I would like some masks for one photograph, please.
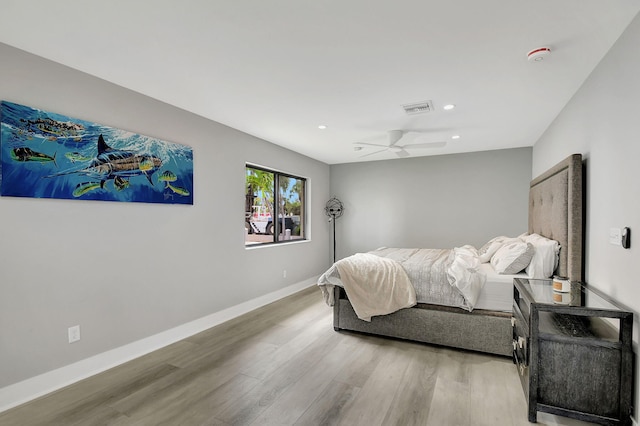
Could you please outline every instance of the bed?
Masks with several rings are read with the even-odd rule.
[[[333,305],[333,326],[336,331],[345,330],[403,339],[499,355],[512,356],[510,296],[506,302],[503,291],[499,307],[491,301],[483,305],[483,298],[491,298],[485,290],[481,292],[472,310],[432,303],[417,303],[410,307],[401,309],[389,314],[372,316],[368,321],[360,319],[356,313],[342,286],[320,284],[331,291],[331,296],[327,302]],[[583,276],[583,247],[582,156],[575,153],[531,181],[529,192],[528,232],[557,241],[560,247],[557,257],[557,267],[552,273],[575,281],[581,281]],[[511,294],[511,275],[501,276],[502,284],[510,286],[507,295]],[[488,288],[501,283],[493,283],[491,276]]]

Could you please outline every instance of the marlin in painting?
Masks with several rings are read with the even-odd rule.
[[[85,169],[64,172],[48,176],[47,178],[76,173],[86,175],[100,181],[100,187],[103,188],[106,181],[119,178],[122,179],[140,175],[144,175],[153,187],[152,174],[162,166],[163,162],[159,157],[148,154],[142,154],[129,150],[125,150],[115,149],[107,145],[102,135],[100,135],[97,144],[98,154]]]

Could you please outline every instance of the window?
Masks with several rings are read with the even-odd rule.
[[[306,179],[254,166],[246,165],[245,206],[245,246],[281,242],[295,240],[304,240],[305,218],[305,193]]]

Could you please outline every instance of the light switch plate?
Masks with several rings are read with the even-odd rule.
[[[621,244],[621,229],[619,228],[610,228],[609,238],[610,244],[620,246]]]

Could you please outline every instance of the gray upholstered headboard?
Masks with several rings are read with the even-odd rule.
[[[582,176],[582,155],[575,153],[531,181],[529,197],[529,220],[528,229],[529,233],[537,233],[548,238],[559,241],[561,247],[558,267],[555,274],[568,278],[573,281],[582,281],[583,261],[583,226],[582,195],[583,191]]]

